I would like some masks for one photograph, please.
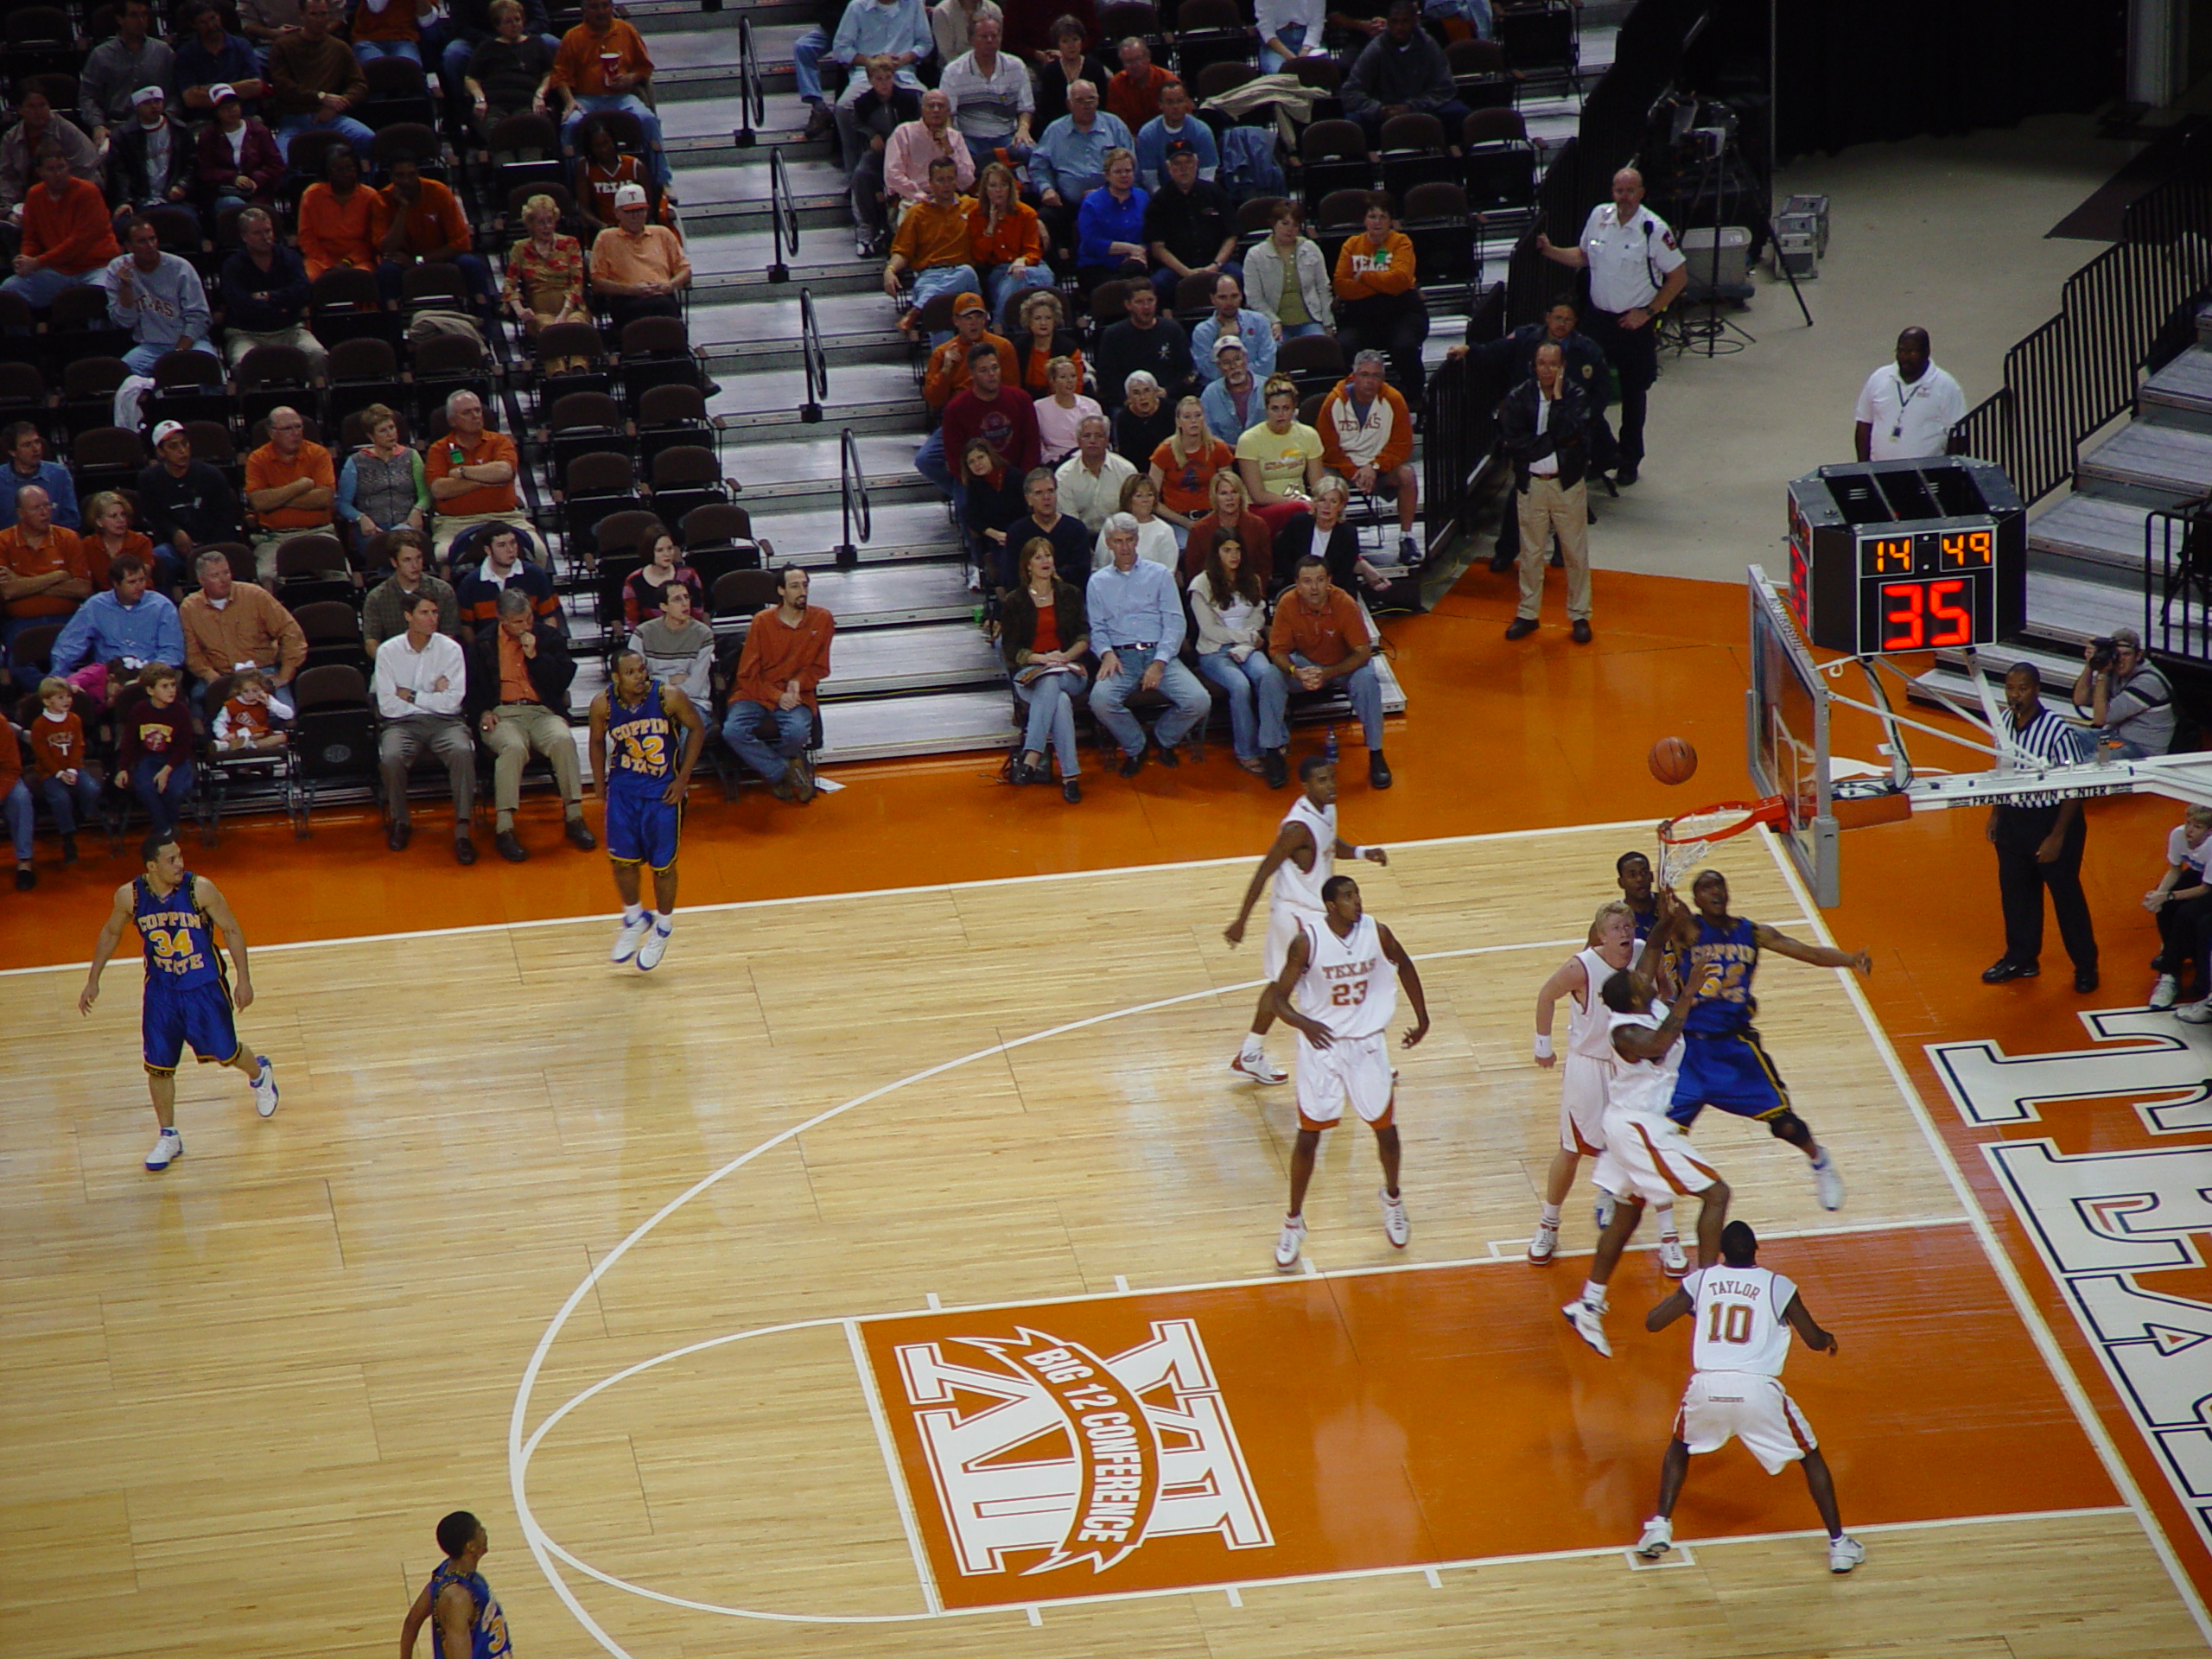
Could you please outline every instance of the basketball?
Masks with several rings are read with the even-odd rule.
[[[1648,757],[1649,767],[1654,777],[1663,784],[1679,785],[1688,781],[1694,774],[1697,766],[1697,756],[1693,746],[1679,737],[1668,736],[1660,740],[1652,746]]]

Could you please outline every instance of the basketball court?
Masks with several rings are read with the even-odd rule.
[[[8,1652],[60,1655],[90,1625],[103,1652],[378,1652],[432,1562],[429,1522],[463,1503],[487,1519],[490,1576],[526,1654],[1528,1652],[1663,1641],[1702,1656],[1882,1649],[1977,1655],[2202,1652],[2193,1592],[2004,1255],[1859,994],[1836,973],[1773,960],[1758,982],[1766,1041],[1850,1186],[1841,1213],[1819,1210],[1801,1158],[1754,1127],[1707,1113],[1696,1138],[1842,1353],[1792,1357],[1788,1382],[1820,1436],[1869,1567],[1832,1580],[1801,1478],[1767,1479],[1738,1447],[1697,1463],[1665,1567],[1629,1561],[1688,1361],[1682,1328],[1648,1337],[1639,1317],[1668,1287],[1643,1250],[1614,1279],[1611,1362],[1587,1351],[1560,1319],[1593,1237],[1586,1181],[1568,1203],[1560,1262],[1539,1271],[1521,1258],[1555,1129],[1557,1077],[1528,1061],[1529,1006],[1649,826],[1619,824],[1406,844],[1357,873],[1369,906],[1418,957],[1435,1026],[1398,1064],[1410,1249],[1382,1238],[1371,1135],[1340,1128],[1324,1142],[1301,1273],[1273,1271],[1294,1107],[1225,1069],[1255,999],[1257,950],[1223,944],[1247,859],[690,910],[652,978],[608,967],[605,917],[259,948],[242,1033],[278,1058],[284,1106],[265,1123],[212,1067],[179,1077],[185,1159],[147,1177],[132,966],[118,963],[89,1029],[74,1012],[81,966],[14,974],[5,1085],[8,1178],[7,1578],[35,1587],[0,1618]],[[1781,840],[1756,833],[1714,846],[1740,913],[1821,938]]]

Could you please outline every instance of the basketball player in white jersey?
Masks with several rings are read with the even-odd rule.
[[[1567,1037],[1559,1116],[1559,1149],[1550,1166],[1537,1228],[1527,1252],[1531,1265],[1548,1266],[1556,1255],[1561,1209],[1582,1158],[1598,1156],[1605,1147],[1603,1123],[1611,1069],[1610,1014],[1598,994],[1605,981],[1635,963],[1642,946],[1635,936],[1636,915],[1629,903],[1618,899],[1599,908],[1586,947],[1556,969],[1536,994],[1534,1053],[1536,1065],[1548,1070],[1557,1063],[1551,1036],[1555,1005],[1563,997],[1568,1000]],[[1654,1205],[1661,1235],[1659,1257],[1663,1273],[1680,1279],[1690,1269],[1678,1237],[1671,1198]]]
[[[1606,1285],[1647,1204],[1677,1195],[1700,1194],[1699,1266],[1708,1267],[1717,1261],[1730,1190],[1715,1170],[1698,1158],[1680,1127],[1666,1116],[1681,1058],[1681,1033],[1698,993],[1717,971],[1713,964],[1700,962],[1693,969],[1682,995],[1671,1007],[1655,1000],[1652,983],[1643,965],[1611,976],[1600,988],[1600,998],[1611,1014],[1611,1068],[1604,1124],[1605,1145],[1593,1179],[1616,1198],[1613,1217],[1598,1242],[1589,1278],[1579,1299],[1561,1311],[1576,1333],[1603,1356],[1611,1355],[1602,1322],[1607,1308]]]
[[[1290,942],[1301,924],[1319,927],[1325,912],[1319,892],[1332,874],[1335,858],[1357,858],[1387,866],[1388,854],[1381,846],[1355,846],[1343,842],[1336,834],[1336,764],[1318,753],[1301,761],[1298,771],[1302,791],[1281,820],[1274,841],[1251,878],[1236,917],[1224,931],[1232,948],[1242,942],[1249,912],[1271,877],[1274,883],[1262,964],[1270,982],[1281,974]],[[1280,1084],[1290,1077],[1267,1058],[1262,1040],[1275,1018],[1268,988],[1263,987],[1253,1024],[1230,1069],[1263,1084]]]
[[[1693,1371],[1662,1464],[1657,1511],[1645,1524],[1636,1551],[1653,1560],[1672,1548],[1671,1518],[1692,1455],[1713,1452],[1738,1437],[1770,1476],[1789,1461],[1801,1461],[1808,1487],[1827,1531],[1829,1571],[1847,1573],[1865,1560],[1865,1548],[1843,1532],[1833,1479],[1809,1426],[1780,1382],[1793,1329],[1810,1350],[1834,1357],[1840,1351],[1836,1337],[1816,1325],[1790,1280],[1756,1265],[1757,1240],[1750,1226],[1738,1220],[1726,1225],[1720,1240],[1722,1263],[1694,1273],[1646,1316],[1646,1327],[1655,1333],[1687,1313],[1694,1320]]]
[[[1408,1050],[1424,1039],[1430,1024],[1419,973],[1388,927],[1365,915],[1358,887],[1349,876],[1332,876],[1320,887],[1325,912],[1319,925],[1301,923],[1287,948],[1283,966],[1267,992],[1275,1014],[1299,1033],[1296,1089],[1300,1128],[1293,1154],[1288,1208],[1274,1254],[1278,1268],[1288,1269],[1297,1262],[1306,1232],[1301,1210],[1321,1134],[1340,1120],[1344,1098],[1375,1133],[1384,1181],[1380,1192],[1385,1236],[1394,1248],[1406,1248],[1411,1230],[1398,1185],[1400,1141],[1394,1120],[1395,1078],[1387,1043],[1401,982],[1418,1021],[1401,1039]]]

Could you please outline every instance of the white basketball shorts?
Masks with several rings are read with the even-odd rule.
[[[1391,1123],[1394,1080],[1389,1050],[1388,1032],[1367,1037],[1335,1039],[1325,1051],[1317,1049],[1301,1034],[1299,1040],[1296,1069],[1296,1091],[1300,1129],[1324,1130],[1340,1121],[1344,1099],[1348,1096],[1359,1118],[1377,1129]]]
[[[1604,1125],[1610,1069],[1606,1062],[1569,1052],[1561,1060],[1562,1084],[1559,1128],[1560,1147],[1565,1151],[1593,1157],[1605,1148]]]
[[[1649,1203],[1668,1204],[1678,1197],[1701,1192],[1719,1178],[1717,1171],[1695,1156],[1688,1139],[1673,1121],[1658,1114],[1613,1106],[1605,1113],[1604,1147],[1593,1177],[1596,1185],[1618,1197],[1635,1196]]]
[[[1271,900],[1268,929],[1263,949],[1263,971],[1270,982],[1279,976],[1286,962],[1290,943],[1297,936],[1301,920],[1313,928],[1326,925],[1323,912],[1303,911]]]
[[[1693,1375],[1679,1410],[1674,1433],[1696,1455],[1722,1448],[1732,1437],[1739,1439],[1770,1476],[1818,1446],[1807,1419],[1787,1395],[1779,1378],[1744,1372],[1702,1371]]]

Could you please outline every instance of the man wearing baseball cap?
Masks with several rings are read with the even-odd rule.
[[[213,101],[215,120],[198,135],[196,161],[202,193],[214,209],[233,200],[257,200],[264,204],[273,201],[286,167],[274,135],[264,122],[248,112],[243,95],[229,83],[217,83],[205,90]]]
[[[166,94],[159,85],[140,87],[131,97],[135,118],[111,135],[109,167],[111,200],[116,203],[115,218],[119,227],[127,222],[133,212],[156,206],[185,204],[189,198],[194,156],[193,143],[183,128],[168,115]]]
[[[594,291],[606,299],[617,331],[636,318],[656,315],[681,316],[681,303],[676,296],[690,286],[692,272],[681,242],[668,226],[647,223],[647,194],[640,184],[619,185],[613,201],[618,223],[601,232],[590,249],[590,282]]]
[[[1206,382],[1199,400],[1209,430],[1230,442],[1264,419],[1265,411],[1261,381],[1252,372],[1243,339],[1237,335],[1224,335],[1216,340],[1211,356],[1217,373]]]
[[[158,423],[152,435],[156,459],[142,472],[137,483],[140,510],[151,532],[162,587],[173,587],[177,575],[190,566],[197,548],[213,542],[239,540],[243,532],[239,500],[222,473],[209,463],[194,459],[190,440],[182,424],[173,420]]]
[[[1200,154],[1188,141],[1178,140],[1166,146],[1166,178],[1146,207],[1143,232],[1153,262],[1152,279],[1164,308],[1173,306],[1179,282],[1191,275],[1228,273],[1242,278],[1242,266],[1232,258],[1239,239],[1235,212],[1220,187],[1200,177]]]

